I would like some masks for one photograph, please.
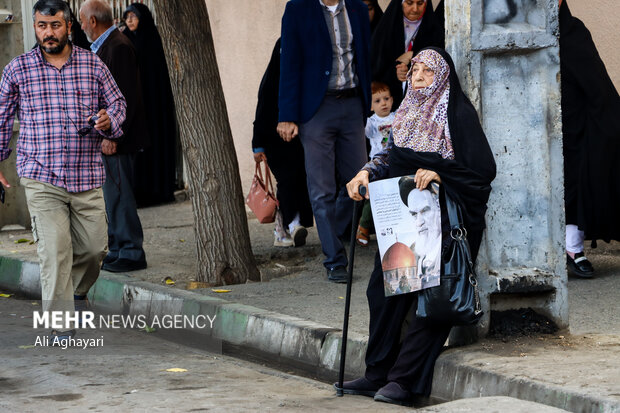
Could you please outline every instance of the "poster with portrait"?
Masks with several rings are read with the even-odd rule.
[[[385,296],[390,296],[408,293],[439,285],[440,279],[442,227],[438,193],[439,185],[434,183],[424,190],[416,189],[413,176],[402,176],[373,182],[369,184],[369,194],[383,272]]]

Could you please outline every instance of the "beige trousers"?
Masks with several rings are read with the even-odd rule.
[[[78,193],[70,193],[65,189],[42,182],[22,177],[19,182],[25,189],[26,198],[32,222],[32,230],[39,257],[43,307],[43,311],[74,311],[74,295],[83,296],[87,293],[98,277],[102,260],[107,253],[107,223],[102,189],[98,188]]]

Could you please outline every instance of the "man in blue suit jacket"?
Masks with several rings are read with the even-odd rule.
[[[338,239],[336,213],[337,175],[342,186],[353,177],[365,163],[367,159],[364,134],[364,126],[369,113],[371,96],[370,89],[370,63],[369,59],[370,29],[367,6],[360,0],[289,0],[282,20],[280,89],[278,133],[286,141],[290,141],[298,135],[304,148],[309,194],[323,251],[326,257],[324,262],[329,281],[346,282],[347,276],[346,270],[347,260],[342,242]]]

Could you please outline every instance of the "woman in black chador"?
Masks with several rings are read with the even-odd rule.
[[[372,80],[382,82],[388,85],[394,101],[393,108],[397,108],[404,96],[403,88],[408,66],[402,63],[397,66],[397,59],[408,51],[412,51],[412,56],[423,48],[431,46],[444,47],[442,29],[435,19],[432,5],[429,0],[392,0],[386,10],[373,34],[371,44],[371,58]]]
[[[286,143],[279,135],[276,129],[278,122],[278,104],[280,69],[280,39],[278,39],[273,50],[271,58],[259,88],[256,114],[254,123],[252,145],[255,162],[267,161],[277,180],[277,198],[279,202],[279,208],[277,213],[274,234],[274,246],[282,247],[301,246],[305,244],[307,233],[306,227],[311,227],[313,223],[313,215],[307,188],[303,148],[298,138]]]
[[[443,49],[429,48],[423,50],[413,59],[408,81],[407,93],[395,115],[391,136],[385,149],[374,157],[346,186],[352,199],[361,200],[358,189],[361,184],[367,187],[369,181],[414,174],[417,189],[424,189],[433,181],[441,183],[440,197],[442,213],[443,241],[450,241],[449,227],[444,205],[445,193],[458,203],[464,213],[464,224],[468,234],[472,259],[476,259],[485,225],[485,213],[496,169],[494,158],[474,108],[462,90],[451,58]],[[435,362],[451,330],[451,325],[414,318],[403,332],[403,323],[408,314],[417,308],[417,292],[394,296],[385,297],[380,257],[378,252],[367,290],[370,314],[368,347],[365,360],[366,368],[364,377],[344,383],[344,393],[373,396],[376,401],[410,405],[416,396],[426,396],[430,394]]]
[[[584,255],[584,239],[592,240],[595,247],[597,240],[620,240],[620,168],[615,164],[619,158],[620,128],[620,98],[597,51],[589,31],[580,20],[572,16],[566,1],[560,1],[560,54],[562,89],[562,112],[565,185],[566,243],[568,267],[578,276],[588,279],[594,275],[594,269]]]
[[[368,7],[369,11],[369,15],[370,23],[371,34],[373,33],[378,25],[383,15],[383,11],[378,3],[378,0],[362,0]]]
[[[176,187],[176,164],[177,130],[174,102],[162,42],[149,9],[143,4],[133,3],[124,11],[123,18],[127,26],[124,32],[132,41],[136,49],[151,143],[150,147],[136,156],[135,196],[137,204],[141,207],[174,201],[174,191]]]

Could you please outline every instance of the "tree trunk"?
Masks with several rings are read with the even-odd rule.
[[[258,281],[260,277],[251,248],[238,165],[216,58],[208,13],[205,0],[156,0],[154,3],[170,75],[180,129],[181,142],[187,164],[190,192],[193,206],[198,262],[197,280],[209,282],[215,285],[244,283],[247,279]]]

